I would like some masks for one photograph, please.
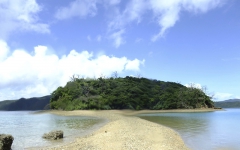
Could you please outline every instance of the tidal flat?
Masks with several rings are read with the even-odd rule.
[[[201,119],[205,117],[204,114],[226,114],[227,110],[203,109],[190,109],[182,110],[176,109],[178,110],[143,110],[139,111],[125,110],[86,110],[64,111],[56,111],[56,110],[34,113],[38,116],[41,115],[46,118],[46,116],[54,116],[58,118],[65,118],[54,123],[66,126],[65,130],[67,134],[62,141],[49,141],[48,145],[40,144],[37,146],[31,146],[23,149],[61,150],[64,149],[72,150],[87,149],[115,149],[119,150],[128,149],[149,149],[153,150],[158,149],[166,150],[171,149],[178,149],[185,150],[190,149],[197,150],[203,148],[212,148],[208,145],[194,144],[188,142],[196,138],[188,135],[196,133],[199,136],[202,131],[190,131],[190,133],[186,130],[179,130],[175,127],[165,122],[171,122],[176,126],[183,113],[183,116],[187,116],[188,120],[193,121],[200,126],[204,127],[205,122],[201,120]],[[191,128],[187,121],[183,120],[185,124],[181,126],[181,121],[179,127],[187,129]],[[52,125],[51,130],[59,129],[60,128]],[[41,122],[38,126],[46,125],[46,122]],[[229,148],[235,150],[234,147],[240,148],[240,147],[236,146]],[[200,122],[196,121],[196,117],[200,119]],[[211,131],[216,131],[216,128],[212,128]],[[47,121],[52,121],[55,119],[51,118]],[[221,142],[224,143],[224,138],[223,136]],[[208,142],[214,143],[212,139]],[[162,119],[155,119],[160,116]],[[218,144],[221,146],[221,144],[215,142],[215,145]],[[70,128],[72,132],[68,132]],[[182,133],[186,133],[188,136],[187,136]],[[26,143],[30,141],[23,141]],[[191,115],[196,115],[192,117]],[[84,127],[84,122],[86,123]]]

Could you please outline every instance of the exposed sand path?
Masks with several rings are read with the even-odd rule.
[[[149,113],[153,111],[121,111],[116,110],[102,111],[82,111],[49,111],[52,113],[59,115],[70,116],[74,115],[81,116],[93,116],[98,117],[105,118],[109,120],[109,122],[101,128],[91,134],[80,138],[76,138],[74,142],[65,145],[46,148],[46,147],[42,149],[59,150],[88,150],[86,149],[95,150],[129,150],[133,149],[138,150],[147,150],[145,149],[154,150],[186,150],[188,149],[179,135],[179,134],[171,129],[158,124],[154,123],[132,116],[139,113]],[[171,110],[166,112],[189,112],[191,110]],[[212,110],[198,110],[201,111],[214,111]],[[165,112],[167,111],[155,111],[153,112]],[[192,109],[191,112],[197,111]]]

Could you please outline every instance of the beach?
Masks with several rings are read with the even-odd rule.
[[[76,138],[74,141],[65,145],[60,145],[52,147],[45,147],[41,149],[56,150],[85,150],[89,149],[98,150],[109,150],[113,149],[118,150],[134,149],[139,150],[143,150],[147,149],[151,150],[155,150],[159,149],[164,150],[185,150],[189,149],[184,143],[184,142],[180,136],[177,132],[167,127],[151,122],[141,119],[133,115],[144,113],[169,112],[199,112],[214,111],[214,109],[200,109],[198,110],[166,110],[154,111],[150,110],[136,111],[124,110],[126,111],[114,110],[92,111],[87,110],[65,111],[52,111],[46,112],[59,115],[68,116],[91,116],[108,119],[108,122],[97,130],[83,137]]]

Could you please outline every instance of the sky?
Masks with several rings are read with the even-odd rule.
[[[240,97],[240,0],[234,0],[69,0],[65,1],[53,0],[0,0],[0,101],[49,95],[59,86],[64,86],[74,74],[84,78],[112,77],[113,72],[117,72],[119,77],[134,76],[180,83],[187,86],[193,84],[197,87],[206,87],[208,95],[214,96],[214,101],[218,101]]]

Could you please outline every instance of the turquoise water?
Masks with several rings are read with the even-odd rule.
[[[59,144],[63,144],[73,140],[77,136],[85,135],[105,123],[105,121],[97,118],[91,117],[75,116],[67,117],[50,114],[33,114],[33,112],[27,111],[0,111],[0,133],[10,134],[14,137],[14,141],[12,146],[12,150],[18,150],[35,147],[39,147]],[[64,139],[57,141],[51,141],[43,139],[42,136],[45,133],[52,131],[53,130],[64,130]]]
[[[178,132],[181,136],[188,147],[193,150],[240,150],[240,109],[227,109],[224,111],[207,112],[195,113],[162,113],[148,114],[144,114],[138,115],[142,118],[154,122],[158,123],[171,128]]]

